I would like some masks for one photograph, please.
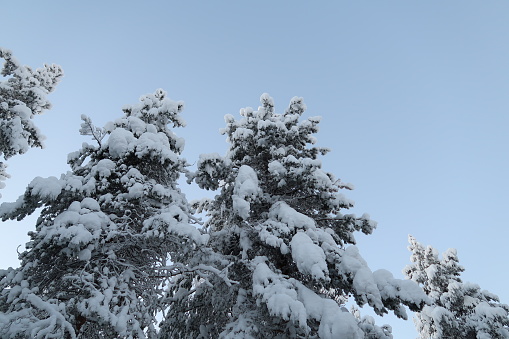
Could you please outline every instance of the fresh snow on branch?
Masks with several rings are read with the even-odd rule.
[[[493,338],[509,338],[509,306],[500,302],[497,296],[481,288],[476,284],[461,281],[460,275],[465,269],[459,265],[456,249],[448,249],[440,258],[437,250],[430,246],[425,247],[413,237],[409,236],[409,249],[412,253],[411,258],[412,264],[403,269],[407,277],[419,284],[430,298],[432,303],[424,307],[421,311],[416,313],[415,323],[421,339],[437,338],[480,338],[484,339]]]
[[[26,153],[30,147],[43,147],[44,137],[32,120],[34,116],[42,113],[52,107],[46,96],[53,91],[63,75],[61,67],[57,65],[45,65],[35,70],[27,66],[23,66],[12,56],[12,52],[0,47],[0,57],[5,61],[0,73],[4,78],[0,83],[0,157],[6,160],[13,156]],[[6,185],[2,182],[10,176],[5,172],[6,164],[0,160],[0,189]]]
[[[123,116],[101,128],[94,126],[89,118],[84,115],[81,133],[92,136],[97,145],[84,144],[82,149],[69,155],[68,160],[72,170],[56,178],[35,178],[16,202],[0,204],[1,219],[22,219],[42,206],[42,211],[24,251],[20,255],[21,267],[3,272],[0,282],[0,337],[69,338],[154,338],[157,334],[157,315],[165,311],[170,301],[165,290],[174,283],[174,276],[168,273],[168,263],[180,267],[179,276],[198,275],[204,278],[213,276],[231,285],[226,266],[220,269],[215,266],[201,265],[198,253],[205,253],[209,235],[201,233],[195,226],[190,207],[176,182],[180,174],[186,173],[187,162],[180,155],[183,149],[183,140],[175,135],[168,125],[183,126],[184,122],[180,116],[183,105],[167,98],[164,91],[158,90],[153,94],[143,96],[138,104],[125,107]]]
[[[256,110],[250,108],[240,109],[240,120],[231,115],[225,115],[226,126],[222,131],[230,145],[225,156],[215,154],[201,155],[196,171],[187,177],[204,189],[219,190],[215,198],[195,205],[208,214],[204,226],[210,237],[209,243],[216,263],[229,266],[230,278],[238,283],[230,286],[203,280],[199,275],[184,277],[169,291],[175,302],[171,305],[161,333],[163,338],[203,337],[236,338],[283,337],[362,338],[376,334],[376,338],[392,338],[390,326],[378,327],[371,319],[358,317],[342,306],[351,295],[360,307],[367,303],[380,315],[392,310],[399,317],[406,318],[405,306],[418,311],[430,300],[415,282],[396,279],[387,271],[372,272],[355,245],[354,232],[372,233],[376,226],[367,214],[360,217],[340,212],[353,206],[353,202],[342,194],[342,189],[352,189],[351,185],[344,184],[331,173],[324,171],[319,156],[328,153],[328,149],[314,146],[320,118],[316,117],[300,120],[306,108],[302,98],[294,97],[283,114],[276,114],[273,100],[267,93],[260,97],[261,106]]]

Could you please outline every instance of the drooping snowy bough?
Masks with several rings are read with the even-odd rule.
[[[23,66],[12,56],[12,52],[0,47],[0,58],[5,59],[1,74],[6,79],[0,82],[0,157],[7,159],[15,155],[26,153],[30,147],[42,147],[43,136],[32,120],[35,115],[40,114],[52,106],[45,96],[54,90],[64,73],[59,65],[44,65],[44,67],[33,70],[29,67]],[[5,172],[6,166],[5,162],[0,161],[0,189],[4,187],[4,180],[10,176]]]
[[[0,275],[0,337],[59,338],[133,338],[157,337],[156,314],[166,308],[165,288],[173,274],[185,274],[198,268],[181,264],[207,241],[208,235],[201,234],[194,226],[187,202],[176,183],[180,173],[185,172],[186,161],[179,156],[185,144],[167,126],[179,127],[185,125],[180,116],[183,104],[169,100],[164,91],[159,90],[152,94],[143,96],[138,104],[124,108],[124,117],[97,129],[84,115],[81,133],[92,136],[95,141],[94,145],[84,144],[81,150],[68,156],[71,171],[58,178],[36,178],[29,184],[24,195],[13,203],[5,203],[0,206],[1,219],[20,219],[42,207],[35,231],[31,232],[27,250],[20,254],[21,267],[2,271]],[[174,265],[168,266],[169,258]]]
[[[231,146],[224,158],[216,154],[202,155],[192,179],[202,188],[221,191],[214,199],[195,203],[198,210],[207,210],[208,218],[205,225],[210,238],[210,245],[230,266],[231,279],[239,283],[234,285],[202,283],[198,276],[192,282],[183,279],[179,287],[172,290],[174,300],[163,328],[162,338],[298,338],[391,338],[390,327],[380,328],[353,315],[342,305],[352,295],[358,305],[369,304],[379,315],[393,310],[397,316],[407,318],[404,305],[419,311],[428,299],[422,290],[412,281],[395,279],[387,270],[372,272],[355,245],[354,231],[370,234],[376,226],[366,214],[361,217],[340,213],[354,205],[339,192],[350,187],[322,169],[318,155],[328,153],[327,149],[312,146],[320,118],[314,117],[299,121],[306,107],[301,98],[294,97],[284,114],[275,114],[272,98],[265,94],[261,98],[261,107],[256,111],[250,108],[242,109],[240,121],[229,115],[225,117],[227,125],[223,132]]]
[[[449,249],[439,258],[438,251],[430,246],[425,247],[413,237],[409,237],[412,264],[407,266],[403,271],[408,278],[420,284],[432,301],[432,305],[426,305],[421,311],[416,313],[415,318],[416,329],[419,333],[419,338],[426,339],[456,338],[479,339],[498,339],[509,338],[509,306],[500,302],[497,296],[485,290],[481,290],[479,285],[462,281],[460,276],[464,269],[459,263],[456,250]]]

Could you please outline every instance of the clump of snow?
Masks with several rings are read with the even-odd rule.
[[[315,221],[311,218],[303,214],[298,212],[294,209],[284,202],[276,202],[271,208],[269,214],[269,218],[279,221],[287,225],[292,231],[298,228],[308,229],[311,228],[315,228]]]
[[[267,220],[265,223],[259,226],[259,231],[258,235],[260,240],[266,244],[273,247],[280,248],[281,254],[285,255],[285,254],[289,253],[288,247],[281,236],[290,233],[290,229],[288,228],[286,224],[271,220]]]
[[[89,261],[91,258],[91,250],[87,248],[82,250],[78,253],[78,258],[83,261]]]
[[[330,339],[343,338],[360,339],[364,338],[364,333],[359,327],[355,318],[352,314],[347,311],[343,311],[336,302],[330,299],[326,299],[319,296],[313,291],[296,281],[296,285],[298,288],[298,295],[305,307],[308,317],[320,322],[318,334],[321,339]]]
[[[108,147],[110,155],[115,159],[123,157],[129,150],[129,145],[135,143],[136,140],[132,132],[123,128],[115,128],[111,133],[108,139]]]
[[[109,176],[111,175],[113,168],[114,170],[116,166],[115,164],[112,160],[108,159],[101,159],[95,166],[92,173],[94,175],[96,172],[100,178],[110,177]]]
[[[291,320],[299,324],[300,327],[306,328],[307,320],[307,315],[306,310],[302,302],[298,300],[298,295],[294,286],[286,280],[281,278],[275,273],[263,261],[256,264],[253,273],[253,293],[260,296],[261,300],[266,303],[270,313],[281,317],[286,320]]]
[[[250,211],[250,205],[249,201],[258,195],[260,191],[258,184],[258,179],[255,171],[251,167],[244,165],[240,167],[235,181],[233,193],[232,197],[233,201],[233,209],[241,218],[246,219],[249,217]]]
[[[366,262],[361,256],[357,247],[352,245],[347,247],[342,254],[341,261],[337,266],[339,271],[348,279],[352,281],[352,286],[362,303],[367,303],[375,309],[375,311],[379,312],[384,308],[382,303],[381,296],[375,281],[373,275]]]
[[[247,219],[249,217],[250,211],[250,203],[237,195],[233,195],[232,198],[232,205],[233,209],[236,213],[238,215],[243,219]]]
[[[310,237],[303,232],[297,232],[293,237],[290,243],[292,256],[298,268],[302,273],[311,275],[315,279],[325,279],[328,274],[327,264],[326,264],[324,251],[318,245],[314,244]]]
[[[284,176],[287,172],[286,168],[280,162],[276,160],[274,160],[268,164],[268,172],[277,177],[278,176]]]
[[[94,199],[92,198],[84,198],[81,203],[81,208],[83,208],[88,209],[92,211],[100,211],[100,206],[98,202]]]
[[[151,154],[156,154],[161,157],[161,162],[168,159],[173,162],[177,162],[177,155],[171,150],[167,135],[163,133],[154,133],[146,132],[148,133],[143,133],[137,141],[135,149],[136,151],[136,155],[141,159],[144,155]]]
[[[37,177],[32,180],[28,187],[31,188],[32,194],[41,197],[41,198],[54,199],[59,195],[62,189],[62,183],[57,178],[52,176],[52,177],[45,178]]]
[[[320,338],[326,339],[345,338],[359,339],[364,338],[364,334],[358,325],[354,316],[346,310],[342,310],[336,302],[330,299],[323,298],[299,282],[293,279],[288,279],[272,271],[263,260],[263,258],[258,258],[255,262],[255,268],[253,274],[253,292],[266,304],[269,311],[272,315],[281,317],[283,319],[295,322],[300,327],[308,331],[307,322],[313,320],[319,322],[318,334]]]
[[[181,237],[189,239],[198,244],[203,245],[207,243],[209,238],[209,234],[203,234],[195,227],[189,224],[189,221],[186,214],[179,207],[171,204],[160,213],[155,215],[144,221],[143,226],[143,233],[149,236],[168,233],[177,235]]]

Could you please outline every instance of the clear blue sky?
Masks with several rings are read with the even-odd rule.
[[[225,153],[227,145],[218,130],[224,126],[223,115],[237,113],[242,106],[258,107],[259,96],[266,91],[276,99],[276,110],[282,113],[292,96],[304,96],[309,116],[323,116],[318,142],[334,151],[323,158],[324,168],[357,188],[346,195],[356,201],[355,213],[367,212],[380,224],[373,236],[358,236],[360,251],[373,269],[385,268],[402,278],[401,270],[408,264],[407,235],[412,233],[421,243],[434,245],[441,252],[450,247],[457,248],[461,264],[467,268],[463,280],[476,282],[509,304],[507,246],[508,236],[509,146],[509,1],[432,0],[428,1],[144,1],[50,1],[11,1],[2,5],[0,46],[11,49],[20,62],[35,67],[54,62],[63,66],[66,76],[50,97],[54,107],[36,121],[47,137],[45,150],[32,150],[7,162],[12,176],[2,194],[2,202],[15,200],[34,176],[58,176],[67,169],[66,154],[78,149],[85,138],[79,135],[80,114],[88,114],[98,126],[121,116],[121,106],[136,102],[140,95],[163,87],[172,99],[185,101],[188,126],[175,132],[186,139],[185,157],[193,164],[200,153]],[[17,265],[16,247],[27,242],[26,232],[34,227],[34,219],[1,223],[1,267]],[[415,338],[413,323],[389,318],[377,321],[393,325],[395,339]],[[181,187],[190,200],[202,196],[196,187]]]

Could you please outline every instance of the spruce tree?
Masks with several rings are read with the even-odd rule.
[[[5,338],[17,337],[36,338],[131,338],[157,337],[156,314],[166,309],[164,291],[172,275],[182,274],[195,268],[180,264],[191,253],[208,241],[194,226],[187,202],[176,183],[180,173],[185,172],[186,161],[179,156],[185,143],[168,128],[184,126],[184,122],[180,116],[184,104],[168,99],[164,91],[158,90],[153,94],[142,96],[139,104],[123,107],[124,116],[102,128],[95,127],[85,115],[80,133],[93,137],[94,145],[84,144],[82,149],[69,155],[68,160],[72,170],[59,177],[36,178],[28,186],[24,195],[13,203],[5,203],[0,206],[1,219],[22,219],[42,206],[41,214],[24,252],[20,253],[21,267],[2,271],[0,285],[0,337]]]
[[[405,268],[404,272],[408,278],[420,284],[432,301],[432,305],[427,305],[420,311],[415,314],[415,323],[421,339],[437,338],[500,339],[509,337],[509,320],[508,316],[509,306],[505,304],[501,304],[497,296],[485,290],[481,290],[477,284],[462,282],[460,276],[464,269],[459,263],[456,250],[449,249],[439,258],[438,252],[431,246],[424,247],[411,236],[409,238],[412,264]]]
[[[250,108],[242,109],[240,121],[228,114],[225,118],[227,125],[223,131],[230,146],[225,157],[214,154],[201,156],[192,179],[202,188],[219,191],[215,198],[196,203],[197,208],[208,213],[205,228],[210,237],[210,245],[214,251],[221,254],[225,267],[229,265],[230,278],[238,283],[230,287],[225,284],[205,284],[197,277],[194,281],[182,280],[179,287],[170,290],[176,302],[171,305],[163,337],[172,338],[279,338],[364,338],[369,324],[357,318],[342,305],[352,296],[359,306],[369,304],[379,315],[393,310],[397,316],[406,318],[405,305],[418,311],[428,299],[414,282],[394,279],[390,272],[383,270],[372,272],[356,247],[354,233],[360,231],[370,235],[376,225],[366,214],[360,217],[342,213],[354,204],[340,192],[352,188],[330,173],[323,171],[319,155],[325,155],[329,149],[313,146],[320,118],[313,117],[300,121],[306,107],[301,98],[294,97],[284,114],[275,114],[273,99],[266,94],[261,96],[261,107],[256,111]],[[389,327],[383,329],[371,326],[381,339],[391,337]]]
[[[12,56],[12,52],[6,49],[0,48],[0,58],[5,60],[1,73],[5,79],[0,82],[0,157],[6,160],[12,156],[25,153],[32,147],[42,147],[43,136],[32,120],[35,115],[40,114],[52,106],[46,96],[53,91],[63,75],[62,69],[56,65],[46,65],[42,68],[34,70],[27,66],[23,66]],[[0,160],[0,189],[5,186],[3,181],[10,176],[6,172],[6,163]]]

